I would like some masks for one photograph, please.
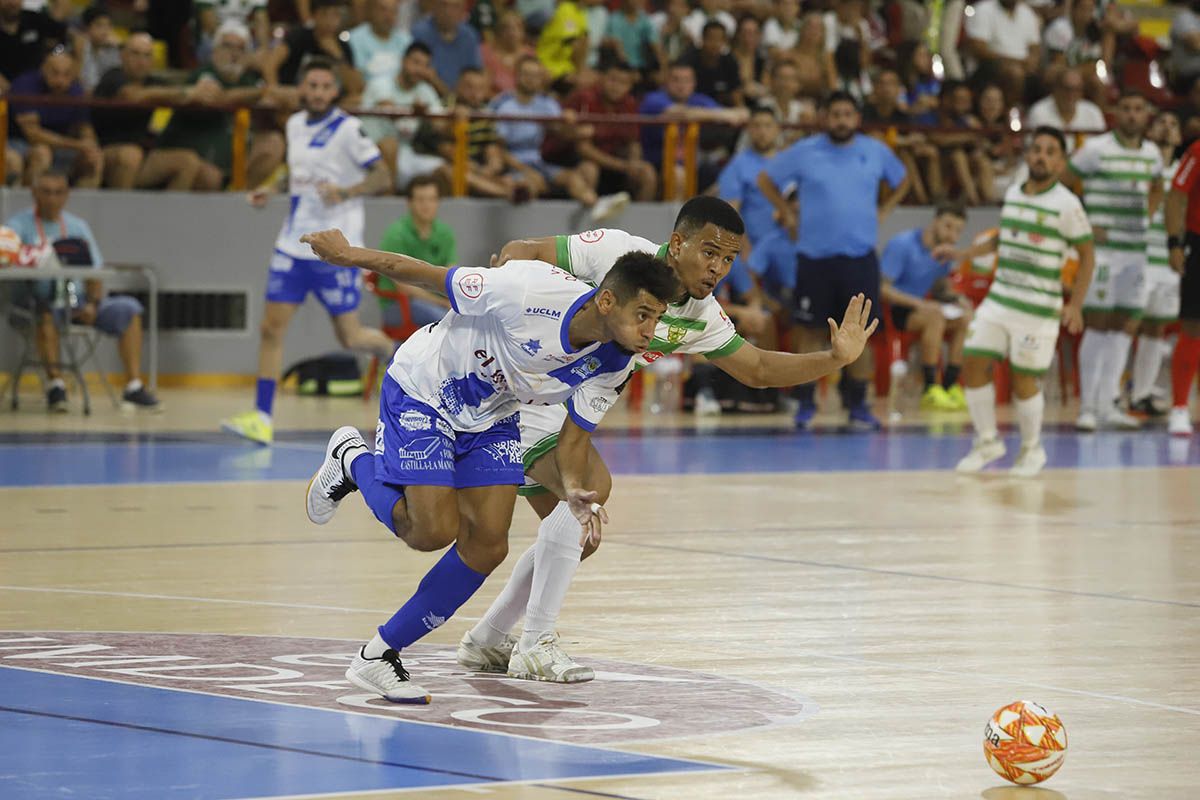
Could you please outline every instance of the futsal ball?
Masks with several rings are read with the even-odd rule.
[[[6,227],[0,226],[0,266],[6,266],[17,262],[22,244],[21,238],[12,230]]]
[[[1059,717],[1040,705],[1029,701],[1016,701],[999,709],[991,716],[985,728],[984,751],[988,764],[997,774],[1014,783],[1024,785],[1040,783],[1053,775],[1061,766],[1065,758],[1067,747],[1067,735],[1063,724]]]

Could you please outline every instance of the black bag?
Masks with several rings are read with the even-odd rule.
[[[357,396],[363,392],[363,381],[357,358],[350,353],[333,353],[295,363],[285,371],[282,380],[286,382],[293,374],[298,378],[298,394],[308,396]]]

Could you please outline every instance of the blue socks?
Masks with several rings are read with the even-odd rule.
[[[378,629],[379,634],[390,647],[399,650],[412,644],[441,625],[480,588],[487,576],[473,570],[462,561],[454,544],[422,579],[416,592],[390,620]],[[362,461],[361,457],[354,462],[355,466]]]
[[[377,479],[375,471],[375,455],[367,453],[356,457],[350,466],[351,475],[363,496],[364,500],[377,518],[381,522],[394,534],[393,508],[404,496],[402,490],[393,484],[389,484]]]
[[[256,409],[268,416],[272,415],[273,401],[277,380],[259,377],[257,381],[256,388]]]

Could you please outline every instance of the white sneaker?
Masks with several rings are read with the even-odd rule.
[[[719,416],[722,412],[722,406],[710,390],[702,390],[695,395],[693,412],[697,416],[705,417],[710,416]]]
[[[990,463],[1004,456],[1006,452],[1006,448],[1003,442],[998,438],[983,440],[977,438],[974,442],[971,451],[959,461],[956,467],[957,472],[967,474],[977,473]]]
[[[1124,412],[1115,405],[1101,416],[1100,422],[1105,428],[1121,430],[1138,430],[1141,426],[1141,421],[1134,417]]]
[[[1187,407],[1172,407],[1169,413],[1168,422],[1168,431],[1171,436],[1191,436],[1194,430]]]
[[[591,219],[595,222],[604,222],[621,213],[631,202],[631,196],[626,192],[622,191],[614,194],[600,197],[591,209]]]
[[[1043,446],[1039,443],[1032,446],[1023,446],[1013,466],[1010,470],[1010,475],[1014,477],[1027,478],[1033,477],[1040,473],[1048,460]]]
[[[1097,430],[1098,426],[1097,416],[1094,412],[1082,409],[1075,423],[1075,428],[1080,431],[1087,432],[1093,432]]]
[[[518,638],[510,634],[506,635],[504,639],[499,645],[491,646],[478,644],[467,631],[458,645],[456,656],[457,663],[464,668],[474,672],[499,673],[506,673],[509,667],[510,659]]]
[[[346,678],[357,687],[377,694],[392,702],[426,704],[430,703],[431,697],[428,692],[410,680],[409,674],[402,664],[397,651],[389,649],[379,659],[367,659],[361,647],[345,674]]]
[[[513,649],[507,670],[508,677],[532,680],[565,683],[572,683],[588,681],[594,679],[594,672],[591,668],[576,663],[558,644],[556,634],[546,633],[540,636],[535,646],[526,651],[521,649],[519,642]]]
[[[326,524],[333,516],[341,500],[347,495],[358,490],[349,473],[348,465],[356,455],[368,452],[365,441],[358,430],[351,426],[343,426],[335,431],[329,441],[323,463],[310,480],[306,493],[306,506],[309,519],[314,523],[320,525]]]

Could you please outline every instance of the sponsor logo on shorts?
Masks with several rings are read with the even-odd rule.
[[[427,430],[431,428],[432,422],[429,416],[419,411],[413,410],[407,410],[399,415],[398,420],[401,426],[406,430],[410,431]]]
[[[407,445],[398,449],[398,453],[402,459],[411,459],[417,461],[426,461],[445,446],[443,441],[438,436],[429,436],[415,439]]]
[[[1033,351],[1038,349],[1040,343],[1038,337],[1031,334],[1022,335],[1018,345],[1019,349],[1027,351]]]
[[[484,449],[495,461],[509,465],[522,463],[523,449],[519,441],[508,441],[494,442],[485,446]]]
[[[435,419],[435,426],[438,431],[447,436],[453,438],[454,434],[453,430],[449,424],[439,417]]]
[[[600,397],[594,397],[589,400],[589,405],[594,412],[601,414],[606,413],[611,406],[611,403],[606,398]]]
[[[548,318],[557,320],[561,318],[562,312],[558,309],[538,307],[527,307],[524,313],[527,316],[535,316]]]
[[[482,275],[473,272],[465,275],[458,281],[459,288],[464,296],[474,299],[480,297],[482,293],[484,280]]]
[[[593,230],[585,231],[579,234],[579,240],[587,244],[593,244],[601,241],[604,235],[604,230],[600,229],[595,229]]]

